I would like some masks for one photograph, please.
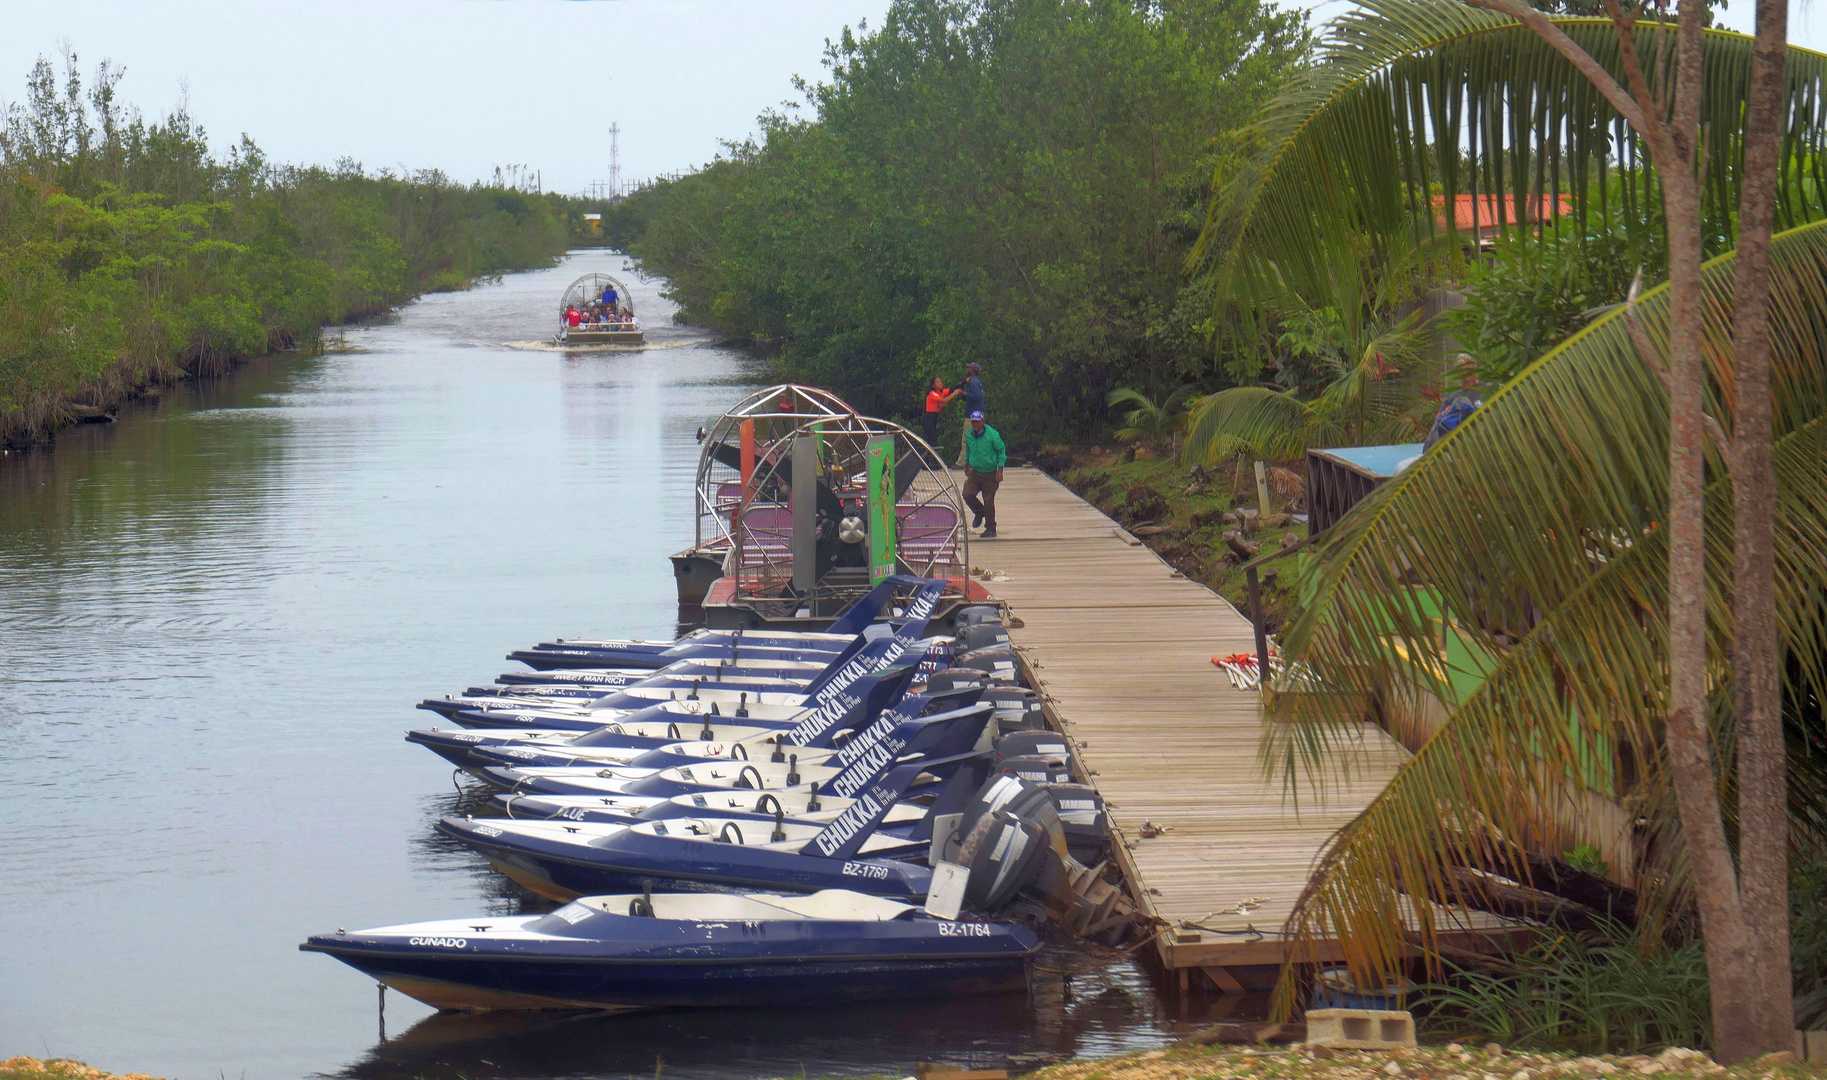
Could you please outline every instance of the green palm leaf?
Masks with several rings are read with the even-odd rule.
[[[1347,701],[1362,694],[1386,704],[1426,692],[1453,701],[1453,674],[1435,611],[1454,620],[1483,677],[1373,803],[1330,843],[1285,930],[1294,959],[1311,959],[1319,937],[1338,937],[1351,966],[1366,980],[1394,975],[1409,944],[1429,945],[1482,897],[1458,867],[1482,865],[1527,880],[1519,849],[1553,854],[1583,843],[1618,846],[1600,827],[1602,803],[1648,824],[1625,860],[1653,920],[1681,901],[1681,854],[1659,757],[1665,673],[1667,396],[1635,355],[1621,311],[1607,314],[1529,367],[1429,453],[1354,509],[1319,545],[1322,570],[1311,607],[1288,631],[1284,649],[1304,665],[1305,678],[1281,685],[1267,704],[1278,721],[1262,745],[1266,763],[1296,788],[1325,787],[1341,768],[1349,770],[1363,717]],[[1793,679],[1823,670],[1827,551],[1827,221],[1778,234],[1773,248],[1779,621]],[[1707,500],[1710,682],[1717,702],[1729,701],[1731,494],[1722,464],[1716,461]],[[1729,430],[1730,416],[1718,377],[1728,358],[1733,259],[1727,255],[1706,267],[1709,350],[1715,375],[1707,406]],[[1639,307],[1652,341],[1665,340],[1666,287],[1648,293]],[[1720,724],[1721,755],[1730,760],[1730,723]],[[1795,784],[1816,784],[1820,769],[1797,771]],[[1803,812],[1796,827],[1819,830],[1820,818]],[[1304,693],[1315,684],[1352,693]],[[1439,602],[1423,604],[1421,585]]]
[[[1533,32],[1502,15],[1447,0],[1370,0],[1333,22],[1317,60],[1271,103],[1252,130],[1257,150],[1245,166],[1215,185],[1215,198],[1188,267],[1219,274],[1217,297],[1247,303],[1260,288],[1263,260],[1274,260],[1280,280],[1308,297],[1324,292],[1334,253],[1370,241],[1374,256],[1414,236],[1456,227],[1436,198],[1460,194],[1514,196],[1518,201],[1483,204],[1482,224],[1570,195],[1582,227],[1588,214],[1618,208],[1630,222],[1644,222],[1660,198],[1635,136],[1586,79]],[[1706,32],[1702,123],[1708,133],[1706,206],[1715,253],[1728,249],[1737,196],[1739,145],[1753,39],[1726,30]],[[1827,104],[1822,92],[1827,56],[1791,47],[1787,71],[1792,106],[1779,179],[1778,227],[1796,226],[1821,217]],[[1621,78],[1618,43],[1608,19],[1556,18],[1553,22]],[[1637,30],[1640,53],[1653,60],[1660,28],[1644,23]]]

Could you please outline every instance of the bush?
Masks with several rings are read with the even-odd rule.
[[[1417,1005],[1430,1029],[1453,1035],[1473,1035],[1518,1047],[1571,1050],[1589,1053],[1634,1052],[1671,1045],[1705,1049],[1710,1045],[1710,1001],[1703,947],[1698,941],[1676,946],[1643,937],[1622,925],[1612,924],[1606,944],[1589,944],[1569,934],[1548,932],[1496,972],[1454,967],[1447,981],[1420,987]]]

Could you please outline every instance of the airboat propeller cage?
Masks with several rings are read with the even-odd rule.
[[[787,383],[751,393],[705,430],[696,483],[696,549],[725,551],[723,573],[735,582],[735,600],[779,605],[789,616],[800,607],[823,607],[896,574],[966,583],[969,536],[958,486],[936,450],[897,423],[864,416],[828,390]]]
[[[632,297],[626,285],[619,279],[606,273],[594,272],[576,279],[566,290],[561,300],[558,310],[561,321],[567,310],[573,307],[581,308],[600,298],[606,287],[613,287],[616,291],[618,305],[632,316],[635,312]]]

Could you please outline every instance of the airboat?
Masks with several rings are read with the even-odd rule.
[[[554,341],[559,344],[645,344],[645,337],[636,318],[631,293],[623,282],[609,274],[594,272],[576,279],[566,290],[559,306],[559,329]],[[578,313],[578,324],[572,325],[570,319],[573,311]]]
[[[696,536],[693,546],[671,557],[681,604],[701,604],[708,626],[727,629],[762,627],[808,629],[823,625],[880,581],[894,574],[944,579],[949,583],[932,617],[937,619],[960,603],[984,599],[986,591],[969,577],[968,536],[959,488],[939,454],[916,435],[891,422],[862,415],[836,395],[818,388],[785,383],[752,393],[700,432],[701,453],[696,478]]]

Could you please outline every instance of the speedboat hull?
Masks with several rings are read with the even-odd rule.
[[[857,1002],[1024,991],[1038,941],[1033,931],[1019,924],[945,921],[877,899],[886,910],[868,911],[869,897],[830,903],[828,893],[809,898],[634,896],[595,897],[544,916],[447,920],[311,937],[300,949],[326,953],[418,1000],[442,1010],[584,1008],[620,1010],[675,1007],[824,1006]],[[857,906],[863,918],[771,917],[769,899],[791,904],[795,899],[835,907]],[[705,909],[696,918],[665,918],[673,907]],[[643,903],[659,910],[661,917],[619,914]],[[733,910],[720,918],[712,913],[727,905]]]
[[[748,892],[756,890],[815,892],[827,889],[847,889],[899,900],[924,899],[931,882],[931,868],[891,858],[833,859],[762,847],[694,842],[627,829],[594,844],[567,843],[559,839],[515,833],[498,820],[444,818],[437,824],[438,831],[478,851],[498,870],[534,894],[559,901],[606,893],[671,892]],[[923,851],[924,844],[908,843],[909,852]]]

